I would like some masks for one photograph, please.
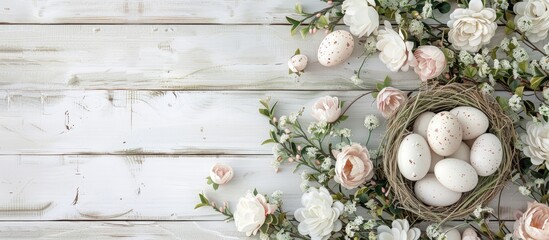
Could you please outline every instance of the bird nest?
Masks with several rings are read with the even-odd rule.
[[[387,123],[387,131],[382,142],[383,154],[383,170],[400,207],[419,219],[438,222],[453,220],[462,218],[472,213],[477,206],[487,204],[495,195],[501,191],[511,174],[511,170],[516,158],[514,145],[516,138],[516,133],[511,119],[492,96],[479,92],[475,86],[462,84],[449,84],[444,86],[426,86],[409,99]],[[479,176],[479,181],[476,187],[471,191],[463,194],[459,201],[448,207],[435,207],[424,204],[414,194],[414,182],[405,179],[399,171],[397,163],[397,155],[399,147],[403,139],[412,132],[412,127],[415,120],[421,113],[428,111],[435,112],[448,111],[459,106],[468,106],[476,108],[486,114],[490,123],[488,131],[498,137],[502,144],[503,160],[499,168],[494,174],[484,177]]]

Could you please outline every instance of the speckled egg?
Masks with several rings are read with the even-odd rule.
[[[449,206],[457,202],[461,197],[462,193],[453,191],[448,189],[441,184],[436,178],[434,174],[427,174],[424,178],[416,182],[414,189],[415,196],[421,201],[426,204],[432,206],[437,206],[442,207]]]
[[[481,111],[475,108],[466,106],[460,106],[462,107],[457,107],[449,111],[456,116],[461,124],[463,132],[463,139],[468,140],[476,138],[486,132],[489,126],[489,121],[487,116]]]
[[[327,35],[322,41],[318,49],[318,57],[319,63],[324,66],[329,67],[337,65],[343,62],[350,57],[353,51],[354,47],[354,40],[352,35],[348,32],[344,30],[337,30]]]
[[[465,239],[465,237],[470,237],[467,239],[477,239],[478,235],[474,228],[468,227],[470,228],[468,228],[464,230],[462,235],[462,239]]]
[[[442,112],[438,113],[431,119],[427,131],[427,140],[432,150],[441,156],[448,156],[454,153],[459,148],[462,141],[462,130],[461,125],[458,120],[454,115],[447,111]]]
[[[429,124],[431,120],[435,115],[435,113],[431,112],[423,112],[418,116],[414,122],[413,127],[413,132],[418,134],[424,137],[425,138],[427,138],[427,131]]]
[[[471,149],[471,164],[477,172],[479,176],[488,176],[496,172],[502,162],[503,158],[502,145],[500,140],[493,134],[489,133],[485,133],[477,138],[474,143]]]
[[[431,162],[429,170],[430,173],[434,172],[434,168],[437,163],[441,160],[445,158],[444,157],[437,154],[431,150]]]
[[[302,72],[306,68],[308,61],[308,59],[306,55],[298,54],[299,55],[295,55],[288,60],[288,66],[290,70],[291,71],[295,73]]]
[[[452,154],[453,155],[448,156],[448,158],[454,158],[462,160],[467,162],[470,163],[470,148],[465,142],[461,142],[460,146],[457,151]]]
[[[421,135],[417,134],[410,134],[403,139],[399,147],[397,155],[397,164],[400,172],[405,178],[410,180],[415,181],[422,179],[427,173],[429,169],[431,159],[429,146],[425,139]]]
[[[449,226],[446,226],[442,229],[445,234],[446,238],[446,240],[462,240],[461,235],[459,231],[453,227]]]
[[[478,182],[478,176],[474,168],[468,163],[464,161],[458,159],[450,158],[446,158],[446,159],[439,161],[435,167],[434,173],[436,177],[442,185],[449,189],[453,191],[460,192],[467,192],[473,190],[476,186]]]

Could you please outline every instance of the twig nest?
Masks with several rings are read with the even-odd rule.
[[[419,219],[440,222],[461,218],[470,214],[477,206],[487,204],[504,186],[510,176],[511,167],[516,161],[514,144],[516,139],[516,135],[512,120],[501,108],[494,98],[479,92],[476,86],[463,84],[449,84],[442,86],[424,86],[416,95],[409,98],[388,121],[387,130],[381,145],[384,159],[383,170],[400,207]],[[431,149],[421,153],[429,156],[428,173],[424,178],[411,179],[402,173],[399,149],[405,146],[406,137],[423,134],[427,125],[426,138]],[[445,196],[437,196],[423,189],[436,185],[448,192]],[[470,121],[479,122],[478,129],[467,129],[463,129],[464,123]],[[446,136],[439,136],[437,143],[428,140],[437,134],[437,128],[438,132],[445,131]],[[452,134],[458,143],[444,143]],[[474,160],[484,158],[489,154],[495,158],[491,161]],[[433,125],[433,121],[446,121],[445,124]],[[487,117],[488,123],[476,115]],[[419,121],[429,121],[429,124],[416,122]],[[441,152],[434,149],[439,145]]]

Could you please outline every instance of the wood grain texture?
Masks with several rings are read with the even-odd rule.
[[[270,167],[273,156],[147,156],[137,155],[115,156],[79,156],[75,155],[55,156],[5,156],[0,156],[0,220],[104,220],[108,219],[129,220],[222,220],[222,217],[209,208],[194,210],[194,206],[198,201],[197,193],[203,192],[213,201],[220,203],[228,200],[233,209],[239,197],[256,187],[259,192],[269,194],[276,190],[284,191],[284,210],[292,212],[300,206],[301,191],[299,187],[301,170],[292,174],[293,166],[285,165],[278,174]],[[209,170],[216,162],[226,163],[234,167],[235,173],[233,180],[216,191],[206,184],[205,176],[208,176]],[[517,191],[516,186],[510,185],[503,191],[501,206],[501,215],[503,219],[511,219],[515,210],[524,208],[527,202]],[[489,205],[496,208],[495,202]]]
[[[294,12],[295,0],[267,1],[243,0],[204,0],[200,1],[182,0],[80,0],[76,1],[66,0],[2,0],[0,4],[0,22],[7,23],[129,23],[196,23],[235,24],[259,24],[286,23],[285,16]],[[327,5],[319,1],[303,1],[304,8],[319,9]]]
[[[364,92],[359,91],[337,92],[308,91],[288,92],[238,91],[234,92],[134,91],[115,90],[111,91],[95,90],[91,91],[0,91],[0,154],[142,154],[271,154],[271,147],[259,145],[267,138],[270,127],[266,118],[258,114],[259,100],[269,96],[275,101],[279,101],[279,115],[288,114],[305,107],[304,124],[312,120],[310,108],[316,99],[328,95],[338,96],[341,100],[349,102]],[[366,142],[367,129],[363,126],[364,117],[368,114],[378,114],[372,98],[368,97],[359,101],[350,111],[350,118],[343,126],[352,128],[355,141]],[[379,141],[378,136],[371,141],[372,148]],[[374,132],[374,137],[381,134],[381,128]]]
[[[327,68],[320,65],[316,58],[317,47],[325,34],[321,33],[305,40],[298,36],[290,36],[289,26],[223,26],[201,25],[182,26],[158,25],[107,26],[103,25],[52,25],[42,26],[0,25],[0,88],[5,89],[34,89],[38,90],[51,89],[141,89],[160,90],[164,89],[207,90],[255,89],[264,90],[345,90],[371,88],[384,79],[386,75],[391,75],[395,86],[405,89],[416,89],[420,81],[413,72],[390,73],[375,55],[366,62],[362,75],[366,83],[358,87],[349,80],[359,66],[362,46],[357,45],[353,55],[347,62],[332,68]],[[309,65],[302,77],[288,75],[287,61],[298,47],[310,58]]]

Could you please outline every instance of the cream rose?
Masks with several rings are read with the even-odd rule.
[[[519,21],[520,18],[525,18],[531,21],[532,23],[531,27],[526,31],[526,35],[530,41],[535,42],[541,41],[546,39],[548,34],[549,28],[549,0],[526,0],[528,1],[519,2],[514,5],[514,11],[518,16],[515,17],[515,21]]]
[[[326,96],[317,100],[314,104],[312,110],[312,114],[315,119],[319,121],[324,122],[331,123],[336,121],[340,117],[341,111],[340,105],[337,97]]]
[[[495,33],[497,26],[495,22],[496,18],[496,13],[494,9],[488,8],[484,8],[482,0],[471,0],[467,9],[461,8],[457,8],[450,16],[450,21],[447,22],[450,29],[448,35],[448,39],[456,50],[463,50],[471,52],[477,52],[481,47],[490,42]]]
[[[445,69],[447,62],[446,58],[444,54],[439,48],[434,46],[425,45],[417,48],[414,53],[415,58],[416,62],[413,64],[414,70],[418,75],[422,81],[426,81],[438,77]]]
[[[536,165],[545,164],[548,169],[549,167],[549,123],[542,123],[528,122],[526,129],[526,133],[521,135],[521,140],[524,144],[523,153],[528,157],[530,157],[532,164]]]
[[[515,236],[525,240],[549,240],[549,206],[535,202],[528,204],[528,209],[522,216],[515,224],[514,234]]]
[[[233,215],[236,227],[239,232],[246,233],[247,236],[255,235],[259,229],[265,221],[266,215],[271,214],[276,210],[277,206],[273,204],[268,204],[264,196],[260,194],[254,196],[252,193],[248,193],[245,197],[240,198],[235,211]]]
[[[379,30],[377,39],[376,48],[380,51],[379,58],[386,65],[388,69],[394,72],[399,70],[406,71],[409,69],[410,64],[414,62],[414,57],[412,53],[413,42],[407,41],[405,43],[403,35],[396,32],[392,29],[391,25],[388,21],[384,21],[385,29]]]
[[[220,185],[227,183],[233,178],[234,173],[232,167],[223,164],[217,163],[212,168],[210,172],[210,177],[212,181],[213,182]]]
[[[378,94],[376,100],[378,109],[381,113],[384,118],[389,118],[395,114],[399,107],[403,104],[406,99],[406,95],[401,90],[391,87],[384,87]]]
[[[302,195],[301,202],[304,207],[296,210],[294,214],[296,220],[300,222],[298,228],[299,233],[303,235],[309,235],[312,240],[325,240],[329,238],[332,232],[340,231],[342,227],[342,222],[338,219],[343,211],[344,207],[341,202],[334,202],[330,194],[326,188],[322,187],[318,188],[310,188],[307,192]]]
[[[351,144],[353,145],[344,146],[340,152],[334,150],[333,153],[336,158],[334,180],[347,189],[353,189],[358,187],[365,182],[373,177],[374,173],[373,168],[373,164],[370,160],[368,150],[364,147],[358,144]]]
[[[343,20],[346,25],[350,27],[350,32],[354,35],[358,37],[367,36],[371,35],[379,26],[379,16],[377,12],[374,8],[376,5],[374,0],[345,0],[342,5],[342,9],[345,14]]]

